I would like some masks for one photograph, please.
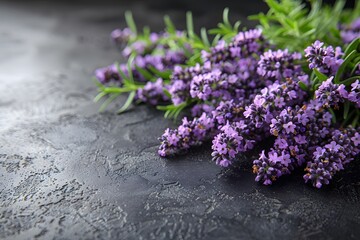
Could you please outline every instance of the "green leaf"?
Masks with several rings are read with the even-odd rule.
[[[343,119],[346,120],[347,119],[350,107],[350,102],[346,101],[344,104],[344,110]]]
[[[178,105],[170,104],[171,105],[161,106],[157,106],[157,109],[163,111],[165,111],[164,117],[167,118],[172,118],[175,120],[184,109],[190,105],[191,105],[192,102],[190,101],[186,101],[188,102],[184,102]]]
[[[299,82],[298,84],[301,89],[305,91],[308,91],[308,88],[306,84],[300,81]]]
[[[360,125],[359,121],[360,117],[360,113],[358,110],[357,114],[354,119],[352,123],[353,128],[354,127],[358,127],[356,126]]]
[[[186,15],[186,19],[187,31],[190,38],[191,39],[193,38],[194,34],[194,30],[193,19],[192,14],[191,12],[187,12]]]
[[[217,44],[221,37],[221,35],[217,34],[214,38],[211,45],[214,46]]]
[[[127,64],[128,75],[129,75],[128,79],[129,81],[134,82],[132,69],[134,60],[136,56],[136,55],[137,54],[133,53],[129,56]]]
[[[160,77],[165,80],[170,78],[170,77],[172,73],[170,70],[160,71],[154,67],[152,66],[148,66],[149,70],[152,72],[156,75]]]
[[[125,14],[125,19],[128,26],[132,32],[136,35],[137,35],[137,28],[131,12],[130,11],[126,11]]]
[[[140,67],[136,65],[135,66],[136,70],[143,76],[144,76],[145,79],[150,81],[154,76],[148,71],[147,70]]]
[[[110,95],[110,97],[104,101],[102,105],[100,106],[99,111],[102,112],[109,106],[107,105],[110,105],[119,95],[120,97],[120,93],[116,93],[118,94],[114,94]]]
[[[166,27],[167,31],[171,34],[175,34],[176,32],[176,28],[175,26],[168,15],[166,15],[164,16],[164,20]]]
[[[359,67],[360,61],[356,61],[354,64],[354,65],[350,73],[350,75],[353,75],[355,72],[356,71],[360,68]]]
[[[131,91],[124,105],[119,109],[117,113],[120,114],[126,111],[129,107],[133,101],[136,94],[136,91],[132,91],[132,93]]]
[[[334,80],[334,83],[338,84],[343,73],[344,73],[345,69],[352,60],[357,56],[356,53],[357,53],[356,50],[354,50],[350,52],[344,60],[344,61],[340,66],[336,73]]]
[[[336,118],[336,115],[333,109],[331,108],[328,109],[332,116],[332,122],[334,125],[337,121]]]
[[[316,76],[320,81],[321,82],[326,81],[329,77],[324,74],[320,72],[315,68],[313,70]]]
[[[97,102],[107,95],[107,93],[105,92],[100,92],[94,99],[93,101],[96,103]]]
[[[166,96],[171,99],[172,96],[170,92],[165,88],[163,88],[163,91]]]
[[[146,25],[143,29],[143,33],[144,37],[145,38],[149,39],[151,31],[149,27],[147,26]]]
[[[239,26],[241,25],[241,21],[236,21],[233,28],[234,32],[237,33],[238,31]]]
[[[223,12],[223,23],[226,25],[231,27],[231,23],[230,25],[228,14],[229,16],[229,8],[225,8]]]
[[[344,52],[344,56],[348,56],[351,52],[355,50],[358,51],[359,51],[360,42],[360,38],[357,38],[353,40],[348,46],[345,50]]]
[[[348,78],[345,80],[340,82],[340,84],[345,84],[343,85],[348,86],[355,82],[356,80],[360,80],[360,76],[355,76]]]
[[[120,64],[116,62],[115,64],[118,72],[122,79],[124,80],[128,79],[128,75],[127,77],[126,75],[120,68]]]
[[[207,30],[205,28],[201,28],[201,35],[202,41],[205,45],[208,49],[210,46],[211,46],[207,35]]]
[[[100,82],[99,81],[96,77],[92,77],[91,79],[94,83],[100,90],[104,88],[105,86]]]
[[[126,87],[107,87],[102,90],[102,91],[108,94],[119,93],[123,93],[130,92],[131,90],[130,88]]]

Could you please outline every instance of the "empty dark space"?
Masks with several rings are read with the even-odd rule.
[[[97,90],[91,78],[95,69],[123,59],[109,40],[109,34],[115,27],[125,27],[123,15],[126,10],[131,10],[139,26],[149,25],[155,32],[163,29],[162,16],[168,13],[179,28],[184,28],[186,10],[193,12],[196,27],[214,27],[221,19],[222,9],[230,7],[231,20],[242,20],[242,27],[256,26],[245,17],[267,9],[263,1],[214,1],[168,1],[164,0],[142,1],[110,1],[27,1],[0,1],[0,235],[0,239],[234,239],[360,239],[360,166],[355,161],[345,172],[338,175],[330,185],[318,190],[301,182],[302,172],[281,179],[272,186],[263,186],[255,182],[251,169],[251,160],[257,151],[240,157],[243,162],[229,169],[221,169],[212,162],[210,144],[194,149],[189,154],[170,159],[163,159],[157,156],[158,138],[166,127],[174,126],[173,122],[163,119],[162,113],[148,107],[141,105],[121,115],[115,115],[116,106],[103,113],[98,112],[99,105],[92,102]]]

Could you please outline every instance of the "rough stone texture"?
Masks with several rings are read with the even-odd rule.
[[[220,18],[221,9],[228,4],[237,12],[233,17],[243,19],[245,15],[259,10],[257,0],[243,5],[228,1],[215,1],[199,2],[183,1],[175,3],[157,0],[149,2],[131,1],[124,3],[117,1],[79,1],[59,2],[41,1],[1,1],[0,6],[0,217],[0,239],[9,239],[255,239],[360,239],[360,165],[355,163],[345,172],[336,177],[331,185],[319,191],[302,183],[301,172],[281,180],[273,186],[265,187],[255,183],[251,170],[250,156],[243,156],[244,163],[231,169],[223,170],[211,163],[209,146],[193,150],[188,155],[169,160],[159,158],[156,153],[158,143],[157,138],[171,122],[164,120],[161,113],[143,106],[119,116],[110,111],[99,114],[97,105],[91,101],[97,90],[90,80],[92,72],[96,67],[107,65],[119,57],[108,39],[108,34],[114,27],[124,27],[122,16],[125,9],[132,9],[140,24],[147,23],[157,30],[161,29],[162,14],[168,13],[183,27],[185,9],[194,10],[197,26],[213,26]]]

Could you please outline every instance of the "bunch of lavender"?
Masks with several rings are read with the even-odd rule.
[[[360,128],[356,129],[352,127],[348,127],[340,130],[336,129],[331,129],[331,137],[328,141],[320,143],[320,144],[313,153],[313,156],[311,160],[307,162],[307,166],[304,170],[307,172],[304,176],[305,183],[306,182],[310,181],[314,187],[321,188],[325,184],[329,184],[329,182],[335,174],[339,171],[344,169],[344,166],[354,159],[355,156],[360,153]]]
[[[138,33],[131,16],[127,13],[128,29],[113,31],[111,35],[115,43],[123,49],[123,56],[129,59],[127,64],[114,65],[96,70],[96,76],[101,83],[98,99],[110,94],[110,101],[122,93],[129,93],[129,97],[122,110],[126,110],[133,101],[144,102],[166,111],[165,117],[177,117],[184,109],[191,107],[192,119],[184,117],[181,125],[174,129],[167,129],[160,139],[159,155],[165,157],[185,152],[190,148],[212,139],[212,159],[220,166],[227,167],[236,160],[238,154],[254,148],[255,144],[272,135],[276,141],[269,151],[262,151],[259,158],[253,162],[253,170],[257,174],[256,181],[268,185],[283,175],[290,174],[294,169],[307,164],[305,181],[310,181],[317,187],[327,184],[334,174],[343,168],[359,152],[360,138],[359,129],[360,109],[360,38],[353,40],[344,51],[339,47],[332,46],[341,42],[340,31],[344,41],[358,36],[358,21],[353,22],[351,26],[336,29],[341,17],[342,1],[338,2],[333,9],[335,14],[327,8],[323,11],[317,4],[309,14],[296,0],[267,0],[271,10],[267,15],[260,15],[262,28],[238,32],[238,22],[233,27],[228,20],[228,10],[224,10],[224,22],[209,32],[217,35],[211,44],[207,38],[206,30],[202,29],[200,37],[196,35],[193,28],[191,14],[187,13],[187,31],[177,31],[169,19],[165,17],[166,31],[161,33],[151,33],[146,27],[143,33]],[[301,53],[310,40],[315,42],[307,47],[304,55],[309,64],[308,68],[301,59]],[[272,38],[266,40],[262,32]],[[312,75],[308,75],[309,69],[314,71]],[[275,49],[279,46],[286,50]],[[347,21],[355,17],[347,17]],[[350,123],[354,127],[347,127]],[[317,30],[307,31],[313,28]],[[298,52],[292,52],[295,48]]]

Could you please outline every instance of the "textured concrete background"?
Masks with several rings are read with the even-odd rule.
[[[344,173],[336,177],[331,185],[321,190],[317,190],[302,183],[301,172],[282,179],[273,186],[267,187],[256,184],[251,170],[250,155],[242,156],[244,163],[227,170],[222,170],[211,161],[209,146],[193,150],[187,155],[168,160],[159,158],[156,153],[158,143],[157,138],[171,122],[164,120],[161,114],[142,105],[120,116],[110,111],[99,115],[97,105],[91,102],[97,91],[90,79],[93,69],[109,64],[118,59],[119,55],[109,41],[108,34],[114,27],[124,27],[123,17],[124,9],[131,9],[140,24],[147,23],[159,31],[163,14],[170,14],[176,22],[184,24],[184,12],[189,9],[194,11],[197,26],[213,26],[221,17],[221,10],[227,5],[233,7],[233,17],[245,20],[244,16],[263,8],[258,1],[205,1],[193,3],[189,1],[175,2],[157,0],[149,2],[93,1],[32,1],[0,1],[0,239],[204,239],[360,239],[360,165],[355,163]]]

